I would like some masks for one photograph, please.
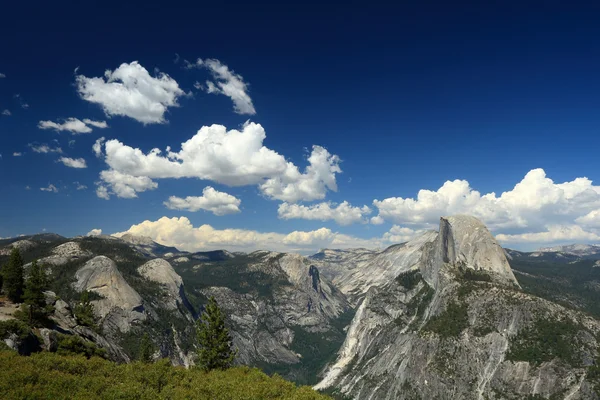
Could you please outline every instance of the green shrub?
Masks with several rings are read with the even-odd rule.
[[[93,357],[106,357],[106,350],[97,347],[94,343],[86,341],[77,336],[58,334],[58,346],[56,352],[62,355],[82,355],[88,358]]]
[[[13,399],[136,399],[140,400],[168,399],[175,400],[214,399],[243,400],[248,399],[275,400],[324,400],[329,398],[307,387],[298,387],[278,376],[269,377],[258,370],[246,367],[232,368],[224,371],[218,370],[207,372],[197,369],[186,369],[169,365],[167,361],[147,364],[138,362],[130,364],[118,364],[95,357],[88,359],[81,356],[63,356],[52,353],[40,353],[27,357],[22,357],[13,352],[0,351],[0,365],[10,365],[10,368],[0,368],[0,398]]]
[[[0,321],[0,340],[8,338],[12,334],[16,334],[19,340],[24,340],[30,335],[31,331],[28,325],[24,322],[14,319],[10,319],[12,320]]]
[[[418,270],[411,270],[413,271],[408,271],[401,274],[396,277],[396,281],[401,285],[408,290],[414,289],[418,284],[418,283],[422,281],[422,276]]]

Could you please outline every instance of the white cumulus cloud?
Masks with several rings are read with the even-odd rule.
[[[60,157],[58,161],[62,163],[66,166],[72,168],[80,169],[87,168],[87,165],[85,159],[81,158],[73,159],[74,158],[64,157]]]
[[[209,93],[222,94],[228,97],[233,101],[234,107],[234,111],[239,114],[254,115],[256,112],[252,100],[248,94],[248,86],[242,76],[229,69],[227,65],[222,64],[218,59],[207,59],[203,60],[199,58],[193,65],[186,61],[186,68],[207,68],[212,74],[214,81],[206,81],[206,88],[199,83],[194,84],[196,88],[205,90]]]
[[[186,95],[176,81],[164,73],[159,73],[156,77],[152,77],[147,70],[136,61],[129,63],[122,63],[115,71],[107,70],[103,77],[97,77],[89,78],[83,75],[76,75],[76,82],[78,93],[82,99],[100,105],[107,116],[126,116],[134,119],[144,124],[166,123],[165,114],[169,107],[178,107],[178,97]]]
[[[254,123],[246,123],[241,130],[232,129],[228,131],[223,125],[204,126],[190,139],[182,144],[180,152],[173,152],[169,146],[164,153],[156,148],[147,153],[137,148],[130,147],[115,139],[107,141],[104,145],[105,161],[111,169],[103,175],[117,173],[133,177],[145,178],[148,183],[153,179],[176,178],[198,178],[232,186],[258,185],[263,194],[271,198],[291,202],[323,199],[328,189],[337,191],[336,174],[341,172],[338,157],[329,153],[324,147],[314,146],[308,160],[309,164],[303,173],[295,164],[287,161],[285,157],[263,145],[266,135],[262,125]],[[93,148],[96,154],[102,154],[101,143]],[[108,185],[114,184],[101,175],[101,179]],[[117,190],[112,190],[118,195]]]
[[[333,220],[343,226],[359,222],[367,222],[364,217],[372,212],[370,208],[366,206],[360,207],[354,207],[346,201],[337,205],[326,202],[308,206],[296,204],[282,203],[278,209],[278,216],[282,219],[297,219],[318,220],[322,221]]]
[[[184,210],[194,212],[202,209],[203,210],[209,211],[218,216],[221,216],[240,212],[239,207],[242,201],[227,193],[218,191],[209,186],[203,189],[202,196],[188,196],[185,198],[181,198],[176,196],[172,196],[166,201],[164,203],[167,208],[177,210]]]
[[[148,220],[131,226],[127,231],[115,234],[115,236],[120,236],[126,233],[148,236],[159,243],[179,248],[180,250],[193,251],[224,249],[236,251],[271,250],[275,251],[298,252],[306,254],[314,252],[321,248],[332,247],[340,248],[361,247],[376,247],[382,244],[382,239],[362,239],[334,232],[326,228],[322,228],[312,231],[295,231],[288,233],[262,232],[240,229],[227,229],[219,230],[207,224],[195,227],[187,217],[163,217],[155,221]]]
[[[159,186],[149,178],[144,176],[134,176],[122,173],[115,170],[107,170],[101,172],[100,176],[103,182],[110,185],[113,194],[122,198],[136,198],[138,192],[144,192],[144,191],[156,189]],[[102,194],[107,196],[108,192],[106,188],[103,189]],[[98,196],[102,198],[108,198],[106,197]]]
[[[102,234],[102,229],[93,229],[89,231],[85,236],[98,236]]]
[[[575,225],[559,225],[557,226],[549,226],[547,230],[541,232],[537,232],[517,234],[500,234],[496,235],[497,240],[504,243],[557,243],[564,242],[575,243],[595,241],[594,242],[600,241],[600,235],[596,233],[584,231],[582,227]]]
[[[594,186],[590,179],[583,177],[561,183],[556,183],[546,176],[544,169],[534,169],[527,173],[523,179],[510,190],[498,195],[493,192],[483,195],[470,187],[469,183],[464,180],[447,181],[437,191],[420,190],[415,198],[389,198],[382,200],[374,200],[373,205],[380,211],[373,222],[389,221],[418,228],[436,228],[440,216],[465,213],[473,215],[481,219],[495,233],[501,241],[513,243],[532,243],[536,241],[545,243],[576,240],[592,240],[599,232],[593,231],[593,220],[600,207],[600,186]],[[584,234],[575,230],[574,225],[580,225],[588,230]]]

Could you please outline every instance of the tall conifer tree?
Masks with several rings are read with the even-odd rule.
[[[236,355],[237,351],[232,348],[232,340],[228,330],[225,326],[225,322],[224,317],[214,297],[211,297],[203,314],[197,322],[197,336],[199,348],[198,353],[198,366],[203,369],[207,370],[220,369],[226,369],[232,366]]]
[[[3,276],[3,284],[4,292],[11,301],[17,303],[21,302],[24,289],[23,266],[24,263],[18,248],[14,247],[11,253],[9,261],[4,267],[2,272]]]

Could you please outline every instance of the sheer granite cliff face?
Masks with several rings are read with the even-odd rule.
[[[597,356],[600,324],[595,320],[561,306],[522,292],[508,265],[503,251],[483,224],[473,217],[455,216],[441,219],[439,233],[434,240],[423,243],[420,259],[416,265],[409,267],[394,266],[396,271],[407,271],[384,283],[371,286],[358,309],[336,361],[329,366],[324,378],[315,388],[332,390],[354,399],[519,399],[532,395],[570,399],[595,399],[594,382],[587,377],[589,368]]]
[[[207,297],[214,296],[226,315],[231,329],[234,345],[238,350],[237,362],[250,365],[260,365],[266,369],[285,373],[289,369],[284,366],[296,366],[291,368],[302,369],[301,363],[306,355],[298,346],[299,336],[309,335],[311,340],[338,341],[337,346],[327,354],[315,354],[319,357],[328,358],[333,355],[343,340],[343,333],[336,321],[351,309],[344,295],[326,279],[322,277],[319,271],[308,258],[299,255],[260,251],[252,254],[250,260],[244,267],[244,274],[261,273],[262,280],[267,279],[270,283],[262,287],[262,292],[233,290],[228,287],[211,286],[201,291]],[[303,378],[315,382],[317,371],[310,377]]]
[[[77,292],[89,291],[97,294],[103,298],[92,302],[96,315],[100,318],[103,326],[110,331],[117,329],[124,333],[128,332],[133,324],[146,319],[141,296],[134,290],[124,278],[114,261],[105,256],[97,256],[85,263],[75,274],[76,281],[73,286]]]
[[[415,267],[420,260],[426,243],[432,242],[438,236],[436,231],[428,231],[408,242],[391,246],[382,251],[376,251],[361,249],[331,251],[326,249],[311,258],[327,278],[331,280],[334,285],[347,296],[351,304],[355,306],[362,300],[370,287],[382,285],[392,280],[399,274]]]

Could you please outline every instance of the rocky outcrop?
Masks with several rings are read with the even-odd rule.
[[[333,251],[325,250],[311,257],[323,272],[324,275],[330,278],[335,286],[346,295],[351,303],[356,306],[372,286],[377,286],[388,282],[401,273],[415,267],[420,260],[425,244],[433,242],[437,236],[437,231],[428,231],[412,240],[402,244],[394,245],[382,251],[371,251],[363,249],[344,251]]]
[[[502,250],[484,226],[473,217],[457,216],[440,219],[440,231],[435,240],[424,243],[421,258],[417,264],[387,282],[370,287],[353,320],[337,360],[329,367],[325,377],[315,388],[321,389],[330,388],[354,399],[411,399],[415,398],[448,399],[518,399],[532,396],[577,399],[594,399],[593,384],[587,377],[587,369],[597,356],[600,324],[595,320],[551,302],[523,293],[516,283]],[[558,347],[553,347],[556,342],[563,343]]]
[[[0,250],[0,255],[10,255],[10,254],[14,248],[18,249],[22,252],[32,248],[36,246],[36,243],[29,240],[18,240],[8,245],[1,249]]]
[[[157,258],[147,262],[137,269],[139,274],[149,280],[160,284],[163,291],[156,299],[162,306],[171,310],[177,310],[180,306],[182,310],[189,310],[190,305],[185,295],[182,277],[177,274],[169,262],[161,258]],[[189,320],[193,320],[191,313],[185,313]]]
[[[75,261],[88,258],[94,256],[91,252],[86,250],[82,250],[79,243],[75,242],[67,242],[52,249],[52,253],[50,256],[44,257],[38,260],[39,263],[52,266],[59,266]]]
[[[128,332],[133,324],[146,319],[142,299],[123,277],[116,265],[110,258],[103,256],[97,256],[87,262],[76,272],[73,286],[78,292],[85,291],[92,291],[103,298],[93,301],[94,309],[102,324],[106,329],[114,331],[116,329],[122,332]]]
[[[278,371],[289,377],[315,382],[319,369],[334,354],[344,339],[339,320],[351,311],[345,296],[328,281],[310,259],[298,255],[261,251],[242,256],[245,264],[237,269],[231,280],[243,280],[242,290],[225,287],[209,287],[201,291],[205,297],[214,296],[226,316],[233,337],[234,345],[239,351],[237,361],[243,364],[258,365],[270,372]],[[220,268],[217,263],[211,262],[200,267],[203,269]],[[303,365],[304,357],[311,357],[306,360],[307,365],[314,364],[313,371]],[[315,354],[313,347],[322,349],[323,354]],[[319,347],[318,341],[327,342]],[[299,372],[303,374],[302,378],[298,377]]]
[[[441,272],[447,278],[456,273],[463,273],[468,270],[475,274],[485,275],[495,282],[501,284],[518,287],[519,285],[510,267],[504,251],[481,221],[471,216],[460,215],[448,217],[441,217],[440,222],[439,233],[435,240],[423,248],[423,256],[421,260],[421,271],[424,278],[435,290],[438,286]],[[440,268],[447,265],[453,268]]]

